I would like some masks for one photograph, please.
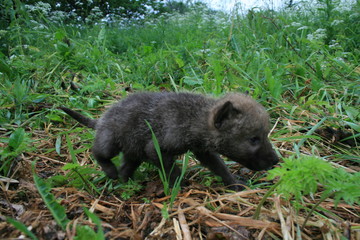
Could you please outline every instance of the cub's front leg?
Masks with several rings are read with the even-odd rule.
[[[234,190],[239,191],[244,189],[243,185],[245,185],[245,182],[237,180],[230,172],[228,168],[218,154],[211,152],[194,152],[194,153],[196,157],[202,164],[203,165],[209,169],[214,173],[222,178],[222,180],[226,186],[229,186],[229,188]]]

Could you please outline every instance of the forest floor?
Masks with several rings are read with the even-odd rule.
[[[32,162],[36,161],[34,171],[40,178],[45,179],[60,173],[65,175],[67,171],[63,169],[65,163],[72,162],[65,145],[60,156],[54,151],[55,132],[65,130],[51,125],[43,131],[28,129],[32,134],[36,147],[33,152],[25,152],[13,163],[15,170],[12,178],[1,178],[0,207],[0,216],[10,216],[25,224],[40,239],[73,239],[78,225],[87,225],[96,229],[95,224],[84,215],[83,206],[89,209],[99,216],[106,239],[270,239],[338,239],[360,239],[360,208],[359,204],[349,205],[341,202],[336,206],[331,198],[321,202],[321,192],[309,197],[304,197],[302,205],[310,208],[320,202],[315,212],[305,221],[309,212],[302,210],[297,212],[291,204],[275,194],[268,197],[262,205],[258,219],[254,219],[254,214],[268,189],[264,188],[247,189],[239,192],[228,191],[218,182],[213,182],[210,188],[200,184],[208,172],[202,168],[198,168],[195,160],[191,159],[186,176],[186,183],[177,196],[171,208],[169,206],[170,196],[165,196],[162,183],[155,171],[149,178],[140,183],[140,187],[124,201],[120,194],[121,190],[110,191],[105,187],[100,194],[92,194],[91,191],[80,190],[74,187],[52,187],[52,193],[66,209],[66,215],[71,220],[65,231],[60,228],[42,199],[34,183],[32,166]],[[22,233],[11,224],[1,219],[0,239],[19,239],[23,237]],[[265,186],[271,184],[260,172],[253,172],[240,167],[236,164],[229,164],[232,172],[250,178],[260,177],[259,182]],[[90,159],[91,151],[88,149],[76,155],[79,163],[96,168]],[[358,171],[360,167],[346,161],[337,163],[351,173]],[[283,155],[287,155],[288,150],[286,145],[276,142],[276,146]],[[72,133],[74,150],[80,145],[76,143],[76,133]],[[6,132],[1,128],[1,133],[4,137]],[[324,140],[324,144],[331,144],[329,140]],[[301,231],[301,236],[296,235]]]

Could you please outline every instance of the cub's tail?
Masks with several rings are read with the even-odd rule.
[[[62,110],[76,120],[80,123],[90,128],[95,129],[97,121],[96,119],[91,119],[71,109],[64,107],[60,107],[58,108]]]

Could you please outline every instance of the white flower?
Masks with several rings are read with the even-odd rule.
[[[320,34],[326,34],[326,29],[322,29],[320,28],[316,30],[315,33],[316,34],[320,35],[318,34],[322,35]]]
[[[340,45],[338,44],[340,43],[335,42],[335,43],[329,45],[329,48],[335,48]]]
[[[334,8],[333,11],[343,12],[350,11],[351,11],[351,8],[352,4],[340,4]]]
[[[305,30],[310,28],[307,26],[303,26],[297,29],[298,30]]]
[[[327,34],[326,36],[326,29],[320,29],[322,28],[318,29],[312,34],[308,34],[307,37],[307,39],[311,41],[314,40],[324,40],[322,39],[326,38]]]
[[[60,22],[64,20],[67,16],[67,14],[63,11],[53,11],[51,14],[50,19],[55,22]]]
[[[102,18],[103,13],[102,12],[99,7],[98,8],[97,6],[92,9],[91,9],[90,13],[86,19],[84,20],[88,23],[94,22]]]
[[[345,63],[345,60],[344,59],[340,57],[336,57],[335,60],[337,60],[337,61]]]
[[[326,36],[326,29],[320,29],[322,28],[318,29],[312,34],[308,34],[307,37],[307,39],[311,41],[314,40],[324,40],[322,39],[326,38],[327,34]]]
[[[83,2],[79,1],[78,1],[74,3],[76,4],[74,5],[82,6],[83,4]]]
[[[301,25],[301,23],[293,22],[292,21],[291,26],[296,27],[300,27]]]
[[[25,5],[25,7],[30,11],[28,12],[34,13],[39,12],[44,15],[48,15],[50,13],[51,9],[51,5],[47,3],[41,2],[42,1],[38,2],[34,5]]]
[[[331,26],[335,26],[340,24],[344,22],[343,20],[334,20],[331,24]]]
[[[47,26],[43,24],[40,24],[36,26],[32,29],[37,30],[41,30],[48,29],[48,27]]]

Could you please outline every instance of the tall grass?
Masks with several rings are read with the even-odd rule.
[[[218,95],[231,91],[248,92],[268,108],[274,121],[281,118],[272,137],[281,139],[290,131],[308,130],[326,116],[330,116],[324,125],[350,128],[356,136],[359,131],[359,86],[359,24],[359,2],[351,2],[345,10],[338,1],[320,0],[310,7],[300,4],[290,9],[282,9],[278,11],[253,9],[246,12],[228,14],[211,10],[203,5],[193,5],[183,14],[177,13],[165,14],[157,18],[123,24],[101,22],[91,25],[65,24],[60,21],[49,20],[45,15],[31,13],[19,7],[17,11],[24,11],[23,15],[16,14],[9,27],[1,31],[2,51],[0,58],[0,103],[1,107],[0,124],[7,129],[14,124],[25,127],[42,128],[62,121],[62,114],[56,110],[43,110],[51,104],[65,104],[71,107],[85,109],[100,108],[125,95],[127,89],[157,91],[165,89],[171,91],[186,90]],[[289,121],[298,121],[303,123],[288,130]],[[351,150],[339,149],[340,156],[352,154]]]

